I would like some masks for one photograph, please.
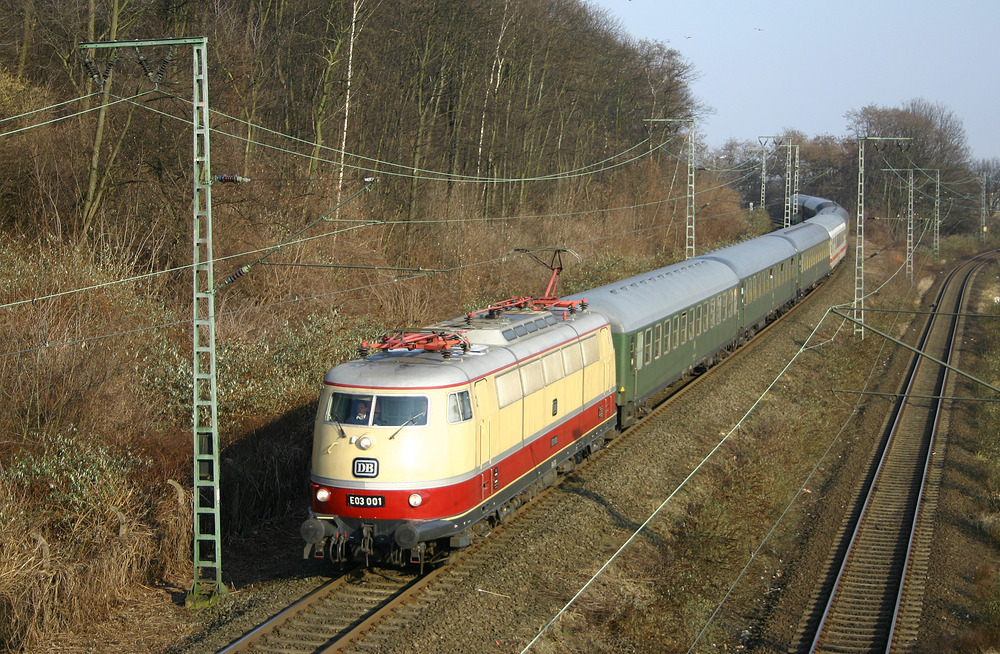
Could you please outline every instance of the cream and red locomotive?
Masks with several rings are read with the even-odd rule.
[[[312,515],[302,526],[307,556],[325,557],[335,561],[376,557],[398,563],[431,561],[441,550],[438,545],[462,546],[492,522],[501,519],[522,499],[552,482],[559,470],[598,446],[616,425],[614,357],[608,320],[585,309],[585,303],[519,299],[415,332],[396,334],[362,346],[362,358],[334,367],[326,376],[315,424],[311,479]]]

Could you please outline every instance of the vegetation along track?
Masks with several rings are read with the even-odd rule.
[[[853,513],[852,523],[843,531],[849,542],[837,549],[845,552],[839,557],[839,570],[832,583],[825,583],[814,595],[816,609],[806,615],[817,615],[822,607],[823,612],[814,628],[802,630],[798,650],[803,651],[810,643],[809,652],[864,652],[904,651],[916,642],[925,567],[929,555],[934,508],[940,481],[940,459],[943,457],[944,444],[934,439],[942,409],[947,369],[929,357],[947,362],[955,339],[959,315],[965,305],[966,291],[975,272],[989,261],[983,257],[971,259],[955,268],[944,283],[918,345],[924,356],[916,355],[903,384],[904,388],[889,421],[875,473],[869,476],[859,496],[859,507]],[[835,559],[830,570],[838,570]]]
[[[492,560],[503,559],[502,552],[525,531],[545,526],[534,522],[547,520],[543,505],[554,489],[550,487],[518,510],[509,514],[509,518],[495,527],[489,537],[453,554],[447,563],[422,577],[391,569],[354,570],[330,581],[278,613],[220,651],[227,654],[238,652],[272,652],[277,653],[374,651],[438,595],[467,576],[465,569],[484,558]],[[676,401],[697,390],[711,375],[707,373],[682,380],[652,399],[642,419],[589,458],[602,457],[630,437],[639,435]],[[771,329],[769,325],[749,343],[739,348],[711,370],[721,369],[728,362],[751,355],[754,341]],[[797,312],[807,302],[808,297],[782,316],[787,317]]]

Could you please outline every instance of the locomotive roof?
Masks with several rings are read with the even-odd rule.
[[[390,389],[427,389],[461,385],[534,355],[559,346],[605,325],[607,321],[598,314],[586,311],[563,317],[561,311],[558,316],[549,311],[519,311],[493,318],[478,318],[468,322],[464,316],[430,326],[423,331],[459,331],[473,345],[466,354],[459,348],[452,348],[448,359],[439,351],[395,349],[377,352],[366,357],[341,364],[329,370],[324,383],[339,386]],[[529,321],[536,326],[535,331],[518,334],[511,331],[513,338],[507,339],[503,333]],[[542,320],[546,327],[539,327],[536,320]]]
[[[739,277],[743,279],[777,264],[784,260],[791,258],[795,255],[795,249],[789,242],[779,238],[758,237],[747,241],[712,251],[694,258],[693,260],[716,260],[728,265]]]
[[[709,260],[689,260],[563,298],[567,300],[586,299],[590,309],[606,316],[615,333],[628,333],[644,327],[665,317],[737,285],[738,279],[731,269],[722,263]]]

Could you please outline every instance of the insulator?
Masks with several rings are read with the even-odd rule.
[[[249,264],[240,268],[235,272],[230,275],[224,280],[223,285],[229,284],[234,282],[245,275],[250,271],[251,267]]]
[[[361,358],[367,358],[371,351],[368,346],[363,344],[357,348],[358,353]]]
[[[84,61],[84,65],[92,79],[99,87],[103,87],[103,81],[101,75],[97,69],[96,64],[91,60],[85,57]]]
[[[445,360],[452,358],[453,354],[451,350],[448,348],[446,348],[441,350],[442,355]]]
[[[158,85],[163,79],[167,69],[172,59],[174,46],[172,44],[168,50],[167,54],[159,66],[154,83]]]
[[[154,74],[150,67],[146,58],[142,54],[140,49],[137,45],[135,49],[137,60],[147,77],[150,81],[155,83],[155,79]]]
[[[216,178],[218,182],[227,183],[247,183],[253,181],[249,178],[245,178],[238,175],[220,175]]]
[[[108,63],[104,72],[101,77],[106,81],[110,74],[117,61],[118,56],[118,52],[117,48],[113,48],[110,55]]]

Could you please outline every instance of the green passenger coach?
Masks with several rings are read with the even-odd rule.
[[[735,346],[739,322],[739,279],[730,267],[717,261],[698,259],[669,266],[572,296],[566,299],[586,299],[590,309],[609,317],[616,356],[617,404],[621,409],[619,415],[620,427],[628,426],[638,417],[645,400],[699,366],[708,366],[719,352]]]

